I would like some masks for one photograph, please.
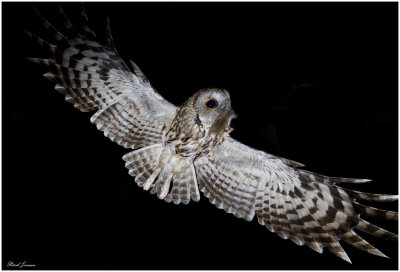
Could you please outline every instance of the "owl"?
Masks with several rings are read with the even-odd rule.
[[[236,117],[228,90],[218,88],[209,88],[200,90],[187,99],[182,105],[176,106],[166,100],[155,90],[139,67],[131,61],[131,70],[117,53],[108,23],[106,44],[100,43],[95,34],[88,26],[86,12],[82,10],[84,25],[81,32],[76,30],[60,7],[59,16],[64,18],[64,28],[62,32],[58,30],[37,12],[45,28],[54,36],[54,42],[48,42],[28,31],[27,34],[49,50],[50,58],[29,58],[33,62],[43,65],[50,70],[43,76],[55,83],[55,89],[64,95],[66,100],[83,112],[94,112],[90,120],[107,138],[131,151],[122,157],[126,167],[138,186],[168,203],[183,204],[199,201],[202,195],[218,208],[248,222],[255,218],[270,231],[301,246],[305,245],[320,253],[326,248],[334,254],[346,261],[351,261],[339,242],[342,240],[359,249],[378,256],[386,256],[358,235],[354,229],[389,240],[397,240],[397,235],[366,221],[362,216],[374,216],[397,221],[397,212],[378,209],[359,203],[359,200],[381,202],[398,200],[398,196],[362,192],[345,188],[340,184],[369,182],[365,179],[330,177],[304,170],[301,163],[273,155],[250,147],[232,138],[231,121]]]

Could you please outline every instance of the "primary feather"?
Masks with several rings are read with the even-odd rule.
[[[137,148],[156,143],[161,143],[162,135],[171,123],[175,113],[176,107],[164,99],[152,88],[150,83],[138,67],[134,64],[135,73],[131,72],[127,66],[117,53],[112,42],[111,33],[107,35],[109,44],[104,46],[97,42],[94,34],[86,24],[83,28],[86,35],[77,34],[72,25],[67,19],[65,22],[68,32],[75,36],[64,35],[54,27],[37,12],[42,21],[45,28],[52,31],[57,44],[52,44],[29,32],[26,32],[49,50],[52,57],[48,59],[30,58],[31,61],[47,66],[50,71],[44,75],[47,79],[56,82],[55,89],[65,95],[65,99],[81,111],[86,112],[97,110],[90,120],[110,139],[127,148]],[[87,23],[87,14],[82,12],[83,21]],[[59,13],[64,14],[61,8]]]

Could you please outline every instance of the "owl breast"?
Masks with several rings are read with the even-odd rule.
[[[167,143],[174,150],[176,154],[185,157],[191,157],[195,158],[200,156],[208,152],[208,147],[212,141],[207,137],[207,130],[204,126],[199,123],[195,122],[196,115],[177,115],[177,116],[172,123],[171,129],[169,131],[167,135]]]
[[[174,150],[176,154],[185,157],[189,157],[196,158],[203,155],[207,154],[209,152],[212,139],[207,136],[208,128],[201,123],[193,109],[186,107],[182,107],[178,112],[175,118],[172,123],[171,127],[167,134],[167,138],[166,143]]]

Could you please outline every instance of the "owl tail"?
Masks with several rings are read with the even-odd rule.
[[[149,190],[152,194],[156,193],[159,198],[163,199],[167,202],[172,202],[175,204],[183,203],[188,204],[190,200],[199,201],[200,197],[197,181],[193,165],[187,161],[176,157],[176,155],[169,156],[165,154],[165,147],[161,144],[156,144],[132,151],[124,156],[125,167],[129,169],[129,175],[134,176],[137,184],[145,190]],[[180,164],[180,171],[176,171],[176,163]]]

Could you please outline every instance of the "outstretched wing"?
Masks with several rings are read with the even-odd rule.
[[[51,55],[49,59],[31,58],[32,61],[47,66],[50,71],[43,76],[56,83],[55,89],[65,95],[65,99],[83,112],[97,110],[90,120],[110,139],[127,148],[138,148],[162,142],[162,138],[173,119],[176,112],[176,107],[167,101],[153,89],[142,71],[132,62],[133,72],[128,68],[115,49],[108,24],[107,29],[107,45],[103,45],[97,41],[96,36],[86,24],[83,28],[83,33],[78,33],[60,8],[58,14],[64,18],[64,33],[60,32],[38,13],[43,22],[44,27],[53,35],[55,42],[51,43],[44,40],[29,32],[27,33],[50,50]],[[87,15],[83,8],[82,13],[83,20],[87,21]]]
[[[392,201],[397,200],[398,196],[364,193],[339,187],[335,183],[355,183],[366,182],[370,180],[327,177],[304,170],[294,168],[300,164],[253,149],[229,137],[221,145],[214,148],[210,154],[195,161],[195,166],[200,189],[211,202],[221,209],[238,217],[250,220],[256,215],[260,224],[264,225],[271,231],[276,233],[284,239],[290,239],[298,245],[306,245],[321,253],[324,247],[343,259],[350,262],[349,258],[339,243],[342,240],[360,249],[379,256],[386,256],[362,238],[352,230],[357,229],[373,235],[388,239],[397,239],[397,235],[376,226],[362,219],[359,215],[379,216],[383,218],[397,220],[398,216],[396,212],[381,210],[358,203],[356,199],[375,201]]]

